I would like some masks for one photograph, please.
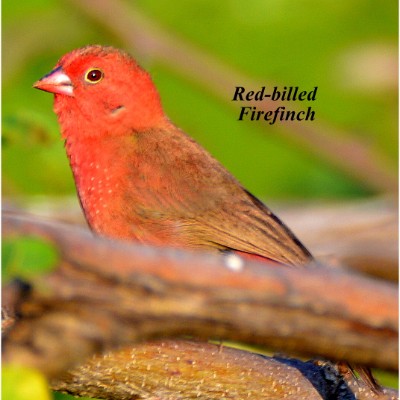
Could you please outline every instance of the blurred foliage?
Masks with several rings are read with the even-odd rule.
[[[39,372],[33,369],[19,366],[4,366],[2,369],[2,398],[6,400],[52,400],[50,399],[59,400],[71,400],[75,398],[71,396],[60,393],[54,393],[54,397],[51,396],[46,378]],[[81,400],[89,400],[89,398],[84,397],[80,397]]]
[[[384,371],[380,370],[373,371],[374,376],[378,379],[380,384],[383,386],[393,388],[398,390],[399,388],[398,375]]]
[[[371,145],[391,159],[395,171],[397,154],[397,72],[393,79],[392,62],[397,71],[397,2],[388,0],[383,8],[371,0],[351,0],[344,2],[325,0],[320,2],[280,0],[223,1],[199,0],[172,4],[166,0],[139,0],[131,4],[158,26],[174,33],[179,40],[185,41],[260,82],[306,88],[319,87],[317,100],[313,105],[319,119],[367,140]],[[76,9],[67,1],[54,2],[50,0],[11,2],[3,1],[3,193],[7,196],[20,196],[36,194],[62,195],[74,193],[72,178],[60,138],[56,118],[52,111],[52,95],[32,90],[32,83],[52,69],[59,57],[69,50],[90,43],[122,45],[120,40]],[[141,64],[151,72],[162,96],[165,108],[171,119],[198,140],[255,194],[267,199],[314,198],[339,198],[369,195],[374,192],[362,183],[337,170],[324,160],[282,138],[275,127],[271,126],[268,134],[250,122],[239,122],[237,114],[228,107],[234,91],[226,93],[226,103],[222,103],[206,90],[182,77],[156,60],[142,59]],[[388,70],[382,74],[382,64]]]
[[[173,33],[176,37],[264,85],[297,86],[309,90],[318,85],[317,101],[311,105],[316,111],[316,118],[368,142],[375,151],[380,152],[389,159],[393,170],[397,168],[397,71],[398,3],[393,0],[380,4],[373,0],[322,1],[298,0],[249,0],[244,2],[233,0],[198,0],[175,2],[168,0],[138,0],[128,3],[158,26]],[[33,195],[69,195],[74,193],[74,185],[55,116],[52,111],[52,96],[32,89],[32,84],[52,69],[60,56],[77,47],[92,43],[123,46],[122,40],[75,8],[70,1],[34,0],[3,0],[2,5],[3,27],[3,62],[2,141],[3,195],[9,198],[28,198]],[[202,144],[218,159],[252,192],[263,199],[350,198],[374,194],[373,190],[363,183],[335,168],[328,161],[283,138],[276,126],[270,126],[267,134],[252,122],[238,122],[239,104],[236,113],[229,107],[234,90],[227,93],[223,103],[211,92],[167,67],[160,60],[148,58],[137,60],[151,73],[162,97],[165,110],[172,120]],[[48,246],[33,239],[3,243],[3,276],[17,275],[22,277],[53,266],[57,257]],[[398,382],[391,374],[384,382],[393,388]],[[45,399],[45,393],[30,398]],[[70,398],[58,393],[56,399]],[[40,382],[34,377],[40,391]]]
[[[2,399],[23,400],[50,400],[51,397],[45,377],[39,372],[33,369],[19,366],[4,366],[2,369]]]
[[[28,280],[33,278],[38,275],[48,272],[55,266],[58,258],[55,249],[49,244],[40,239],[32,237],[24,237],[26,238],[12,239],[3,239],[2,244],[2,279],[4,283],[11,278],[16,277]]]

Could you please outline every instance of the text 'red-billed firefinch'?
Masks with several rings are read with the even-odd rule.
[[[155,245],[165,245],[183,248],[234,252],[244,256],[263,258],[290,265],[305,265],[313,259],[310,253],[284,224],[260,201],[251,194],[217,161],[197,143],[172,123],[163,112],[160,97],[149,75],[127,54],[114,48],[95,45],[74,50],[62,57],[53,70],[37,82],[34,87],[55,94],[54,110],[58,118],[82,208],[89,226],[98,234],[113,238],[132,240]]]

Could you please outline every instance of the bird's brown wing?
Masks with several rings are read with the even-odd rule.
[[[247,191],[238,186],[234,197],[230,196],[225,205],[196,217],[196,222],[207,227],[208,240],[216,245],[241,252],[258,255],[280,263],[299,266],[309,263],[312,259],[311,254],[284,223],[261,202]]]
[[[152,132],[152,138],[146,137],[146,148],[141,153],[152,154],[153,160],[157,158],[157,165],[161,168],[158,173],[162,178],[156,193],[149,194],[149,199],[158,198],[158,204],[154,204],[154,210],[161,210],[171,220],[176,220],[177,234],[187,247],[194,247],[228,249],[261,256],[284,264],[303,265],[311,261],[312,256],[290,230],[259,200],[243,188],[237,180],[216,160],[197,143],[175,127],[170,131]],[[142,171],[146,169],[144,158],[141,164]],[[162,150],[167,148],[172,149],[169,153]],[[154,168],[146,168],[154,173]]]

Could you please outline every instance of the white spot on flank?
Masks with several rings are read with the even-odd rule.
[[[227,254],[225,257],[225,265],[230,269],[234,271],[240,271],[242,270],[244,266],[244,262],[242,258],[234,254]]]

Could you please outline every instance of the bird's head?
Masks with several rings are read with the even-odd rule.
[[[160,97],[148,73],[139,66],[134,59],[127,54],[111,47],[92,45],[75,50],[62,57],[53,70],[35,83],[35,88],[55,94],[55,104],[54,108],[62,127],[64,136],[68,136],[73,125],[74,133],[79,128],[79,134],[83,135],[103,132],[107,134],[118,134],[122,132],[147,130],[157,127],[165,118],[161,104]]]

